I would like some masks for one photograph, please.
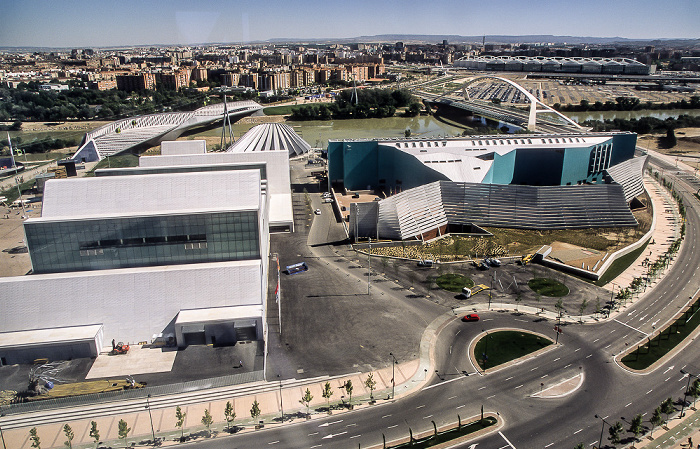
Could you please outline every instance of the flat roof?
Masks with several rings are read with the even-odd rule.
[[[183,310],[180,311],[176,320],[176,324],[188,324],[221,321],[228,321],[232,320],[258,317],[262,315],[262,307],[258,305],[245,305],[241,306],[236,306],[220,307],[197,309]]]
[[[0,348],[6,348],[41,345],[57,343],[77,342],[88,340],[94,340],[96,336],[102,328],[102,324],[56,328],[32,330],[0,333]]]
[[[47,181],[45,189],[41,219],[29,219],[27,222],[55,219],[69,220],[91,218],[135,216],[233,210],[259,210],[261,206],[261,182],[259,170],[239,170],[231,171],[176,173],[65,179]]]

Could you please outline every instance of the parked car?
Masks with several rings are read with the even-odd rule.
[[[462,319],[462,321],[467,322],[475,321],[479,321],[480,318],[479,318],[478,314],[466,314]]]
[[[432,267],[434,262],[433,260],[427,259],[426,260],[422,260],[418,261],[417,265],[420,267]]]
[[[317,215],[320,215],[321,214],[321,210],[319,209],[317,209],[313,212]]]
[[[479,262],[478,268],[481,270],[487,270],[489,269],[489,265],[483,262],[481,262],[480,264]]]
[[[501,266],[501,262],[499,259],[493,258],[489,258],[491,259],[488,259],[489,264],[494,267],[499,267]]]

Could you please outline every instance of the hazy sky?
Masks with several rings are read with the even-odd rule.
[[[120,0],[0,0],[0,46],[92,47],[149,44],[186,44],[210,42],[240,42],[278,38],[344,38],[364,35],[387,34],[525,35],[534,34],[639,38],[700,38],[700,0],[442,0],[348,0],[344,1],[312,0],[238,0],[234,1],[212,0]]]

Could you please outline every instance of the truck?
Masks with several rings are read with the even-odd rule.
[[[293,275],[302,272],[308,271],[308,266],[305,262],[301,262],[296,264],[286,266],[286,273],[289,275]]]

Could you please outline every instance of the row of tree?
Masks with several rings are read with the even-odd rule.
[[[319,104],[299,106],[292,109],[291,120],[320,120],[366,118],[381,118],[393,116],[398,108],[407,108],[405,116],[417,116],[422,108],[418,99],[410,94],[407,90],[375,89],[363,89],[359,90],[347,89],[338,94],[332,104]]]
[[[664,120],[653,117],[642,117],[638,119],[624,119],[616,118],[611,120],[607,119],[603,121],[593,120],[583,121],[583,125],[593,128],[593,131],[609,131],[614,130],[629,131],[641,134],[665,132],[670,129],[674,129],[686,127],[700,127],[700,117],[682,114],[675,118],[670,117]]]
[[[605,102],[598,101],[591,103],[587,100],[581,100],[579,105],[571,104],[562,105],[559,103],[554,103],[553,108],[560,111],[574,111],[578,112],[595,111],[616,111],[668,109],[696,109],[700,108],[700,96],[693,96],[688,100],[684,99],[677,101],[666,103],[653,103],[649,101],[642,103],[639,98],[631,97],[621,97],[616,97],[615,101],[609,100]]]
[[[237,417],[231,401],[227,401],[224,410],[224,415],[227,431],[231,432],[234,430],[233,423]],[[176,427],[181,431],[180,442],[184,441],[184,425],[187,413],[182,411],[181,407],[177,406],[175,411]],[[125,446],[131,428],[125,420],[121,419],[118,423],[118,437],[123,440]],[[29,432],[31,447],[35,449],[41,449],[41,442],[37,428],[33,427]],[[200,422],[206,427],[208,433],[211,434],[211,426],[215,420],[208,409],[205,410]],[[75,434],[70,425],[65,424],[63,429],[66,439],[65,446],[72,449],[72,444]],[[97,446],[101,442],[101,438],[96,421],[91,421],[91,426],[89,434]],[[308,417],[310,404],[314,397],[307,387],[299,402],[306,407]],[[326,382],[321,396],[327,400],[328,411],[330,411],[330,402],[333,392],[330,382]],[[255,399],[250,410],[250,415],[254,422],[261,416],[260,404]],[[370,399],[373,400],[373,391],[376,387],[376,382],[373,378],[373,373],[369,373],[364,384],[370,391]],[[351,380],[347,380],[341,387],[349,397],[349,404],[352,405],[352,396],[354,388]]]
[[[25,143],[20,135],[12,138],[12,144],[15,151],[15,155],[19,155],[23,152],[32,153],[44,153],[49,151],[79,145],[79,140],[75,138],[50,138],[33,140]],[[9,141],[6,139],[0,139],[0,148],[9,147]]]
[[[649,421],[651,426],[650,435],[652,435],[656,427],[665,426],[669,419],[670,415],[677,411],[672,397],[668,397],[655,409]],[[632,433],[636,442],[639,442],[639,436],[644,434],[646,429],[642,414],[637,414],[629,423],[629,427],[626,432]],[[617,421],[613,424],[609,424],[608,433],[608,439],[613,446],[621,443],[623,434],[625,430],[621,421]],[[696,379],[686,392],[686,395],[693,397],[694,401],[700,396],[700,379]],[[585,447],[583,443],[579,443],[574,449],[584,449]]]

